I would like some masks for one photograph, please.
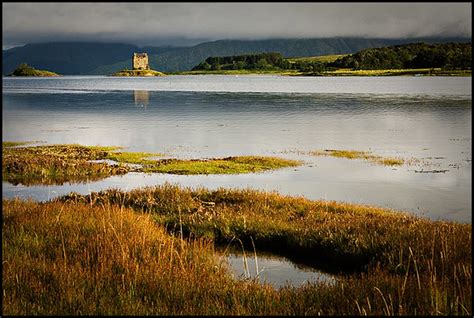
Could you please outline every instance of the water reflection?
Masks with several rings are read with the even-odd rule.
[[[320,282],[332,283],[336,280],[332,275],[321,272],[313,268],[295,264],[286,258],[266,253],[257,252],[256,255],[252,253],[245,253],[233,251],[226,258],[233,276],[238,279],[256,279],[261,283],[267,283],[276,288],[280,288],[286,285],[298,287],[309,282],[315,283]]]
[[[471,218],[472,124],[471,78],[344,78],[312,78],[238,77],[208,76],[204,77],[187,77],[115,79],[106,78],[18,79],[4,78],[2,133],[5,141],[23,141],[40,140],[52,144],[77,143],[87,145],[110,145],[126,147],[128,151],[157,152],[180,158],[203,158],[240,155],[261,155],[288,156],[287,150],[348,149],[361,150],[388,157],[427,158],[439,165],[429,169],[450,170],[445,173],[416,173],[407,169],[376,166],[363,162],[331,158],[297,158],[310,162],[307,166],[262,174],[219,176],[128,175],[82,185],[71,185],[60,187],[16,187],[4,183],[2,195],[11,197],[18,194],[43,199],[53,193],[72,191],[84,192],[112,187],[127,189],[169,181],[191,186],[256,188],[263,190],[273,190],[292,195],[303,195],[311,199],[324,199],[376,205],[409,211],[430,217],[470,222]],[[221,90],[217,92],[188,91],[197,85]],[[414,94],[393,95],[398,92],[410,92]],[[178,91],[185,86],[187,91]],[[255,92],[240,92],[244,89]]]
[[[134,90],[134,96],[135,106],[143,107],[146,109],[149,103],[149,94],[150,94],[148,90]]]

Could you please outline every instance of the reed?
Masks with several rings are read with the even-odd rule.
[[[85,196],[70,195],[52,202],[40,203],[15,200],[3,200],[2,260],[3,264],[3,313],[17,315],[142,315],[357,315],[472,315],[471,292],[472,263],[471,258],[471,225],[427,220],[375,208],[316,201],[248,190],[193,190],[167,185],[130,192],[108,191]],[[371,259],[364,270],[340,272],[335,283],[311,283],[298,288],[287,286],[279,290],[247,280],[237,281],[232,279],[212,246],[219,236],[245,241],[246,235],[254,241],[257,253],[270,240],[293,242],[291,247],[309,252],[306,256],[320,257],[314,253],[324,241],[336,254],[338,248],[370,253]]]

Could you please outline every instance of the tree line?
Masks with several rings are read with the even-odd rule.
[[[352,55],[343,57],[327,65],[339,68],[347,68],[364,70],[383,69],[427,68],[440,68],[449,70],[460,69],[471,69],[472,63],[471,43],[455,43],[437,44],[415,43],[414,44],[400,45],[378,48],[366,49]]]
[[[217,57],[210,57],[196,66],[191,70],[297,70],[303,72],[321,72],[334,70],[340,68],[347,68],[359,70],[390,69],[421,68],[440,68],[448,70],[461,69],[471,69],[472,62],[471,43],[456,43],[436,44],[414,43],[405,45],[400,45],[362,50],[354,54],[342,57],[332,62],[314,61],[308,60],[290,61],[286,59],[279,53],[267,53]]]
[[[191,70],[231,70],[254,69],[285,69],[289,63],[283,57],[280,53],[263,53],[259,54],[250,54],[233,56],[213,57],[209,57],[204,61],[197,65]]]

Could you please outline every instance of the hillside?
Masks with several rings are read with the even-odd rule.
[[[412,75],[417,74],[422,75],[463,75],[467,72],[445,72],[449,71],[460,70],[466,71],[471,69],[472,56],[470,43],[449,43],[439,44],[414,43],[402,45],[367,49],[352,54],[328,55],[298,58],[285,58],[279,53],[267,53],[240,55],[219,57],[220,56],[210,57],[193,68],[191,73],[203,74],[207,72],[227,74],[229,70],[237,73],[248,72],[262,73],[262,71],[287,73],[292,71],[294,75],[358,75],[380,76],[393,75]],[[368,72],[372,70],[377,72]]]
[[[166,72],[189,70],[210,56],[224,56],[270,52],[279,52],[285,57],[298,57],[354,53],[363,49],[414,42],[414,39],[376,39],[354,38],[326,38],[324,39],[281,39],[248,41],[240,40],[222,40],[203,43],[189,47],[159,47],[147,46],[141,48],[135,45],[114,43],[80,42],[64,42],[31,44],[2,51],[2,75],[10,74],[20,63],[25,62],[39,69],[47,69],[64,75],[75,74],[81,74],[102,75],[111,74],[131,66],[130,61],[133,52],[148,52],[151,69]],[[467,42],[471,39],[436,38],[416,39],[430,43],[454,41],[459,42]]]
[[[284,59],[280,53],[262,53],[258,54],[253,54],[219,57],[210,57],[192,69],[192,71],[211,70],[235,70],[274,69],[287,69],[290,67],[290,63]]]
[[[81,74],[95,74],[94,70],[101,66],[115,63],[126,60],[127,64],[122,69],[131,66],[131,58],[134,52],[141,52],[142,49],[134,45],[114,43],[74,42],[58,42],[52,43],[28,44],[22,47],[18,47],[3,51],[2,61],[3,59],[2,74],[10,74],[21,63],[25,62],[39,69],[47,69],[64,75]],[[163,53],[174,48],[169,47],[163,48],[156,47],[149,50],[152,52],[159,53]]]
[[[281,39],[252,41],[234,40],[223,40],[203,43],[195,46],[167,52],[150,56],[150,66],[154,69],[167,72],[191,70],[195,66],[210,56],[225,56],[249,54],[279,52],[286,58],[291,57],[300,57],[354,53],[363,49],[393,45],[414,42],[414,39],[375,39],[353,38],[328,38],[324,39]],[[423,41],[430,43],[453,41],[453,39],[441,38],[428,38],[424,39],[417,39],[417,41]],[[456,42],[470,41],[467,39],[457,39]],[[120,70],[119,66],[115,71]]]

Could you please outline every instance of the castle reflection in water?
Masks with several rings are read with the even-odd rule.
[[[146,107],[149,103],[149,91],[145,90],[134,90],[134,96],[135,106]]]

